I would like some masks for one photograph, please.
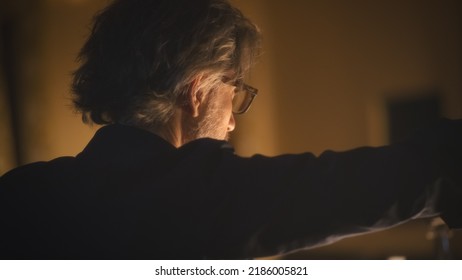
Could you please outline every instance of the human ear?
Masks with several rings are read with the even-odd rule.
[[[201,90],[200,85],[202,78],[203,77],[198,77],[191,82],[186,92],[186,101],[184,107],[183,105],[183,109],[193,117],[199,117],[200,107],[204,101],[204,95],[202,89]]]

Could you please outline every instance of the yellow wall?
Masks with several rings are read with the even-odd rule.
[[[383,1],[356,0],[352,1],[333,0],[248,1],[237,1],[262,27],[265,43],[264,56],[255,77],[257,86],[262,88],[253,110],[254,115],[245,116],[238,144],[251,143],[258,147],[266,141],[272,142],[270,153],[313,151],[319,153],[326,149],[342,150],[364,145],[384,145],[388,140],[384,102],[396,92],[409,93],[437,90],[442,93],[443,111],[447,117],[462,118],[462,38],[461,5],[459,1],[403,1],[399,0]],[[252,152],[242,147],[246,154]],[[277,139],[268,139],[269,135]]]
[[[14,18],[17,24],[17,33],[14,44],[19,48],[19,57],[17,61],[18,87],[21,104],[20,108],[21,116],[20,122],[21,148],[23,155],[22,163],[46,160],[65,155],[74,155],[80,151],[93,134],[95,128],[90,128],[82,124],[78,115],[74,113],[71,104],[69,87],[71,79],[71,72],[77,67],[76,56],[89,30],[89,23],[95,11],[103,7],[107,1],[103,0],[94,1],[74,0],[61,1],[53,0],[39,1],[17,0],[14,5],[5,6],[11,11],[8,15],[2,14],[3,18],[9,16]],[[12,156],[1,153],[0,158],[4,164],[0,166],[0,174],[6,172],[13,164]],[[2,134],[9,134],[2,128],[8,129],[9,125],[7,116],[1,120]],[[0,151],[5,150],[6,145],[11,151],[13,143],[9,142],[0,142]],[[0,91],[5,100],[5,91]]]

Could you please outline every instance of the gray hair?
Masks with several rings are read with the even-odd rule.
[[[163,126],[169,121],[190,85],[199,76],[203,77],[200,88],[207,91],[214,90],[226,74],[232,72],[236,79],[240,79],[250,67],[259,50],[259,29],[225,0],[116,0],[96,16],[91,34],[79,54],[81,65],[75,72],[72,86],[75,106],[81,112],[84,121],[100,124],[117,123],[128,123],[154,130]]]

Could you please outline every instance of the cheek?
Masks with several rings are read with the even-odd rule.
[[[217,108],[220,112],[221,118],[225,121],[229,121],[230,117],[232,114],[232,106],[233,96],[232,92],[222,92],[219,97],[217,97],[215,104],[215,108]]]
[[[232,132],[235,128],[236,122],[235,124],[234,114],[231,113],[231,115],[228,123],[227,130],[228,132]]]
[[[226,128],[226,132],[230,132],[234,130],[235,128],[235,122],[234,115],[232,112],[232,106],[233,94],[230,94],[226,96],[226,100],[223,102],[224,106],[223,111],[222,109],[223,115],[223,127]]]
[[[221,133],[227,134],[229,132],[233,131],[235,127],[235,122],[234,117],[232,111],[232,102],[233,94],[229,92],[222,92],[220,96],[217,99],[215,104],[217,109],[215,112],[216,113],[215,117],[216,125],[217,130]]]
[[[225,106],[224,111],[226,118],[228,122],[234,122],[234,117],[232,112],[233,104],[233,94],[229,94],[229,96],[228,94],[225,103],[224,101]]]
[[[227,103],[226,101],[227,106],[227,110],[232,116],[233,103],[234,95],[234,91],[232,91],[228,96]]]

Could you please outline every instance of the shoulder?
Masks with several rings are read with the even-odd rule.
[[[24,186],[34,184],[38,184],[42,182],[48,178],[53,177],[57,179],[60,177],[65,176],[73,169],[73,164],[76,158],[70,157],[60,157],[47,162],[37,162],[24,165],[11,170],[6,173],[0,177],[0,189],[2,189],[13,186]]]

